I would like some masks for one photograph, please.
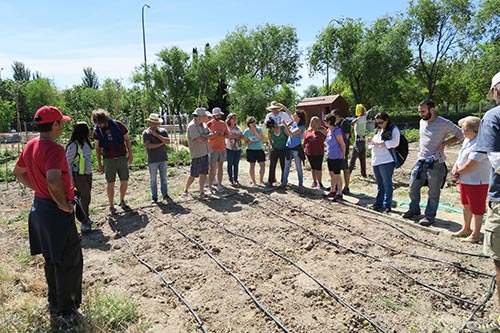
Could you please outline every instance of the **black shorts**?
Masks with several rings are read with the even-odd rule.
[[[265,159],[265,154],[263,150],[251,150],[247,149],[246,152],[246,157],[248,162],[251,163],[259,162],[260,163],[265,162],[266,158]]]
[[[335,174],[340,174],[342,162],[343,161],[345,160],[341,159],[327,159],[328,169],[329,171],[334,173]]]
[[[324,156],[322,155],[308,155],[307,157],[311,166],[311,169],[314,170],[322,170],[322,165]]]

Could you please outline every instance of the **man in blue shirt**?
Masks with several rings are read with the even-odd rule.
[[[488,111],[484,116],[480,125],[476,150],[479,152],[487,153],[493,168],[490,183],[489,195],[488,214],[484,229],[484,237],[483,252],[488,255],[493,259],[496,270],[496,278],[497,296],[500,302],[500,195],[500,71],[492,79],[491,86],[487,98],[495,101],[496,106]],[[500,316],[496,319],[481,323],[477,322],[471,322],[467,323],[467,328],[472,332],[480,333],[493,332],[500,332]]]

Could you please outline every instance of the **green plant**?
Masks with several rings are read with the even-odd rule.
[[[123,330],[129,326],[138,322],[137,306],[128,295],[108,294],[96,290],[85,298],[89,301],[83,305],[83,312],[90,322],[89,326],[99,327],[101,331],[119,330]]]

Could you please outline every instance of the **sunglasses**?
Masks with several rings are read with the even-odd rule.
[[[383,124],[385,121],[376,121],[376,124],[379,125]]]

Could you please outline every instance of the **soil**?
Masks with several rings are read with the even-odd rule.
[[[223,193],[201,200],[197,194],[180,197],[188,172],[188,167],[170,168],[169,173],[169,192],[174,201],[150,205],[149,177],[146,171],[132,172],[127,201],[134,210],[109,217],[103,176],[95,173],[91,216],[96,223],[92,232],[82,236],[84,259],[84,293],[87,298],[96,289],[125,294],[137,303],[142,322],[150,323],[149,332],[202,332],[194,316],[167,285],[171,286],[190,306],[208,332],[458,332],[488,292],[494,270],[491,260],[480,256],[482,245],[466,243],[450,237],[450,233],[460,229],[462,215],[454,210],[459,209],[458,187],[450,179],[443,191],[441,201],[450,203],[440,209],[436,223],[430,227],[420,227],[413,221],[400,218],[406,207],[398,205],[387,215],[362,208],[372,203],[376,188],[370,166],[368,178],[361,178],[355,170],[352,176],[351,194],[344,197],[344,201],[336,203],[324,199],[321,190],[296,187],[296,173],[291,173],[291,185],[285,189],[269,189],[250,185],[247,162],[242,160],[240,167],[240,188],[226,186]],[[29,293],[43,301],[45,290],[42,259],[36,261],[22,272],[18,270],[16,283],[0,288],[0,297],[6,308],[15,307],[23,293]],[[12,183],[0,193],[2,221],[25,220],[33,194]],[[27,250],[26,223],[3,223],[0,229],[0,256],[5,263],[15,262],[19,252]],[[415,161],[416,147],[412,144],[408,162],[394,174],[395,198],[398,202],[407,201],[409,172]],[[487,318],[496,312],[496,302],[490,300],[475,318]],[[448,165],[455,161],[459,145],[447,150]],[[138,261],[123,238],[127,239],[138,257],[149,265],[150,269]],[[311,182],[310,171],[304,171],[307,187]],[[191,190],[196,194],[196,181]],[[110,223],[120,232],[115,234]],[[423,190],[423,203],[427,199]]]

